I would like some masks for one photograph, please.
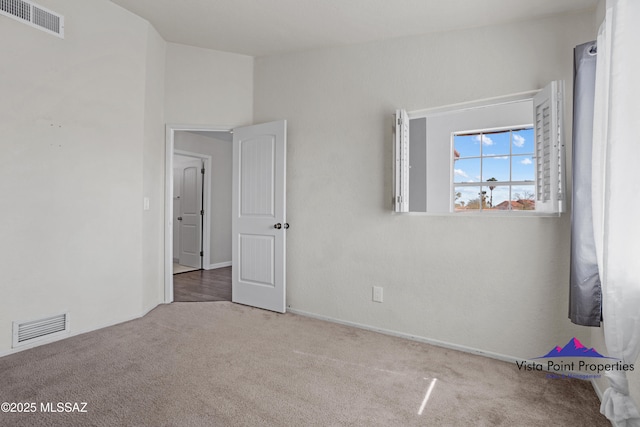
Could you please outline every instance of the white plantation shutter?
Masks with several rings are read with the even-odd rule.
[[[395,212],[409,212],[409,119],[406,110],[396,110],[394,121],[394,186],[393,203]]]
[[[564,145],[562,115],[563,81],[553,81],[535,96],[533,102],[536,168],[536,212],[559,213],[564,211]]]

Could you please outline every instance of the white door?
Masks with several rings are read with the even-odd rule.
[[[233,129],[233,158],[234,162],[232,208],[232,301],[238,303],[283,313],[285,312],[286,274],[285,268],[286,240],[286,182],[285,178],[286,166],[286,120]]]
[[[201,268],[202,210],[202,160],[193,160],[188,164],[181,167],[182,172],[180,200],[180,215],[177,222],[179,227],[179,264],[195,268]]]
[[[182,189],[182,167],[176,166],[173,171],[173,221],[173,245],[172,249],[173,259],[172,261],[179,262],[180,246],[180,229],[179,227],[180,223],[177,218],[180,217],[180,197]],[[174,163],[178,157],[179,156],[174,156]]]

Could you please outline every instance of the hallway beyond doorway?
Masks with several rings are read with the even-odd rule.
[[[200,269],[188,266],[181,265],[174,261],[173,266],[173,274],[179,274],[192,271],[198,270]]]
[[[199,270],[173,275],[174,297],[174,302],[191,302],[214,301],[231,301],[231,287],[232,267],[225,267],[211,270]]]

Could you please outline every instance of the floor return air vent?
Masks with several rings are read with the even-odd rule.
[[[17,20],[31,26],[55,35],[64,39],[64,17],[61,15],[40,6],[30,1],[22,0],[0,0],[0,14]]]
[[[69,313],[62,314],[37,320],[21,322],[13,321],[13,348],[33,343],[52,339],[59,336],[68,335],[69,331]]]

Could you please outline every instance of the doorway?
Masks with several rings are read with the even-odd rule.
[[[286,221],[286,119],[272,122],[234,128],[233,135],[225,146],[232,152],[232,160],[223,164],[230,170],[231,180],[225,187],[231,194],[231,200],[226,204],[220,203],[216,197],[212,197],[216,206],[222,206],[231,219],[231,227],[227,226],[225,234],[231,242],[231,250],[228,257],[229,261],[206,264],[208,245],[204,246],[204,269],[232,266],[232,302],[284,313],[286,309],[286,232],[290,225]],[[173,155],[176,144],[176,137],[181,134],[195,134],[199,135],[222,134],[230,136],[232,129],[228,128],[173,125],[167,125],[166,131],[165,196],[165,303],[174,302],[173,275]],[[210,253],[217,254],[212,247]],[[205,232],[203,240],[209,235]]]
[[[167,192],[165,211],[169,221],[165,242],[165,302],[174,301],[174,274],[181,277],[180,281],[185,281],[187,274],[192,276],[199,271],[206,273],[199,281],[205,286],[211,271],[231,266],[231,189],[232,137],[228,129],[183,127],[173,130],[172,144],[167,141],[166,161],[167,178],[166,187],[171,193]],[[193,198],[194,191],[185,195],[185,188],[192,188],[195,174],[199,179],[200,187],[196,191],[201,196]],[[194,217],[201,220],[200,229],[194,226]],[[185,179],[192,179],[191,186],[185,186]],[[191,276],[190,287],[198,285]],[[186,204],[192,208],[185,210]],[[195,205],[194,200],[200,203]],[[171,300],[167,301],[169,295]]]

